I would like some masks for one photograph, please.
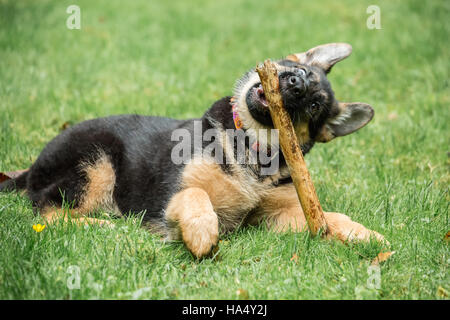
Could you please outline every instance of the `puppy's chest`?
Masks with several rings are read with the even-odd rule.
[[[223,170],[222,167],[211,159],[203,158],[195,158],[189,163],[188,163],[183,171],[181,179],[181,188],[201,188],[207,192],[214,209],[219,219],[219,224],[222,232],[231,231],[241,224],[246,217],[253,209],[257,208],[261,200],[265,197],[270,196],[270,191],[277,187],[279,182],[289,176],[287,170],[279,170],[275,174],[263,177],[257,176],[253,173],[253,168],[236,164],[230,165],[227,170]]]

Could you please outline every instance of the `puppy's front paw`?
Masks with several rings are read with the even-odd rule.
[[[213,214],[205,214],[192,218],[186,223],[180,225],[183,241],[191,252],[198,258],[208,255],[212,249],[217,244],[219,236],[218,223],[217,215]]]
[[[340,213],[330,212],[325,212],[325,219],[327,223],[328,229],[328,234],[327,238],[336,238],[344,242],[356,242],[361,241],[366,242],[371,239],[375,239],[378,241],[389,245],[389,243],[382,235],[375,231],[366,228],[359,223],[352,221],[349,217],[345,215]]]

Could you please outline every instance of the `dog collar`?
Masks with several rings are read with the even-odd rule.
[[[237,104],[232,104],[233,121],[234,121],[235,127],[238,131],[239,130],[243,128],[243,123],[239,116],[237,109]]]

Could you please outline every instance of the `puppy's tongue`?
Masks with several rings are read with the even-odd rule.
[[[257,90],[257,94],[262,104],[266,107],[268,107],[268,105],[263,89],[261,85],[260,85]]]

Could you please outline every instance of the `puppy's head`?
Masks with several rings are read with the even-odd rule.
[[[312,145],[316,142],[327,142],[339,136],[343,136],[352,133],[365,125],[372,119],[374,112],[370,105],[362,103],[343,103],[336,100],[327,76],[334,64],[349,56],[352,50],[350,45],[342,43],[335,43],[318,46],[303,53],[290,55],[285,59],[277,61],[277,65],[281,92],[283,99],[284,105],[290,115],[302,145]],[[258,75],[254,69],[246,73],[236,84],[234,93],[239,114],[244,124],[245,129],[273,128],[268,106]]]

